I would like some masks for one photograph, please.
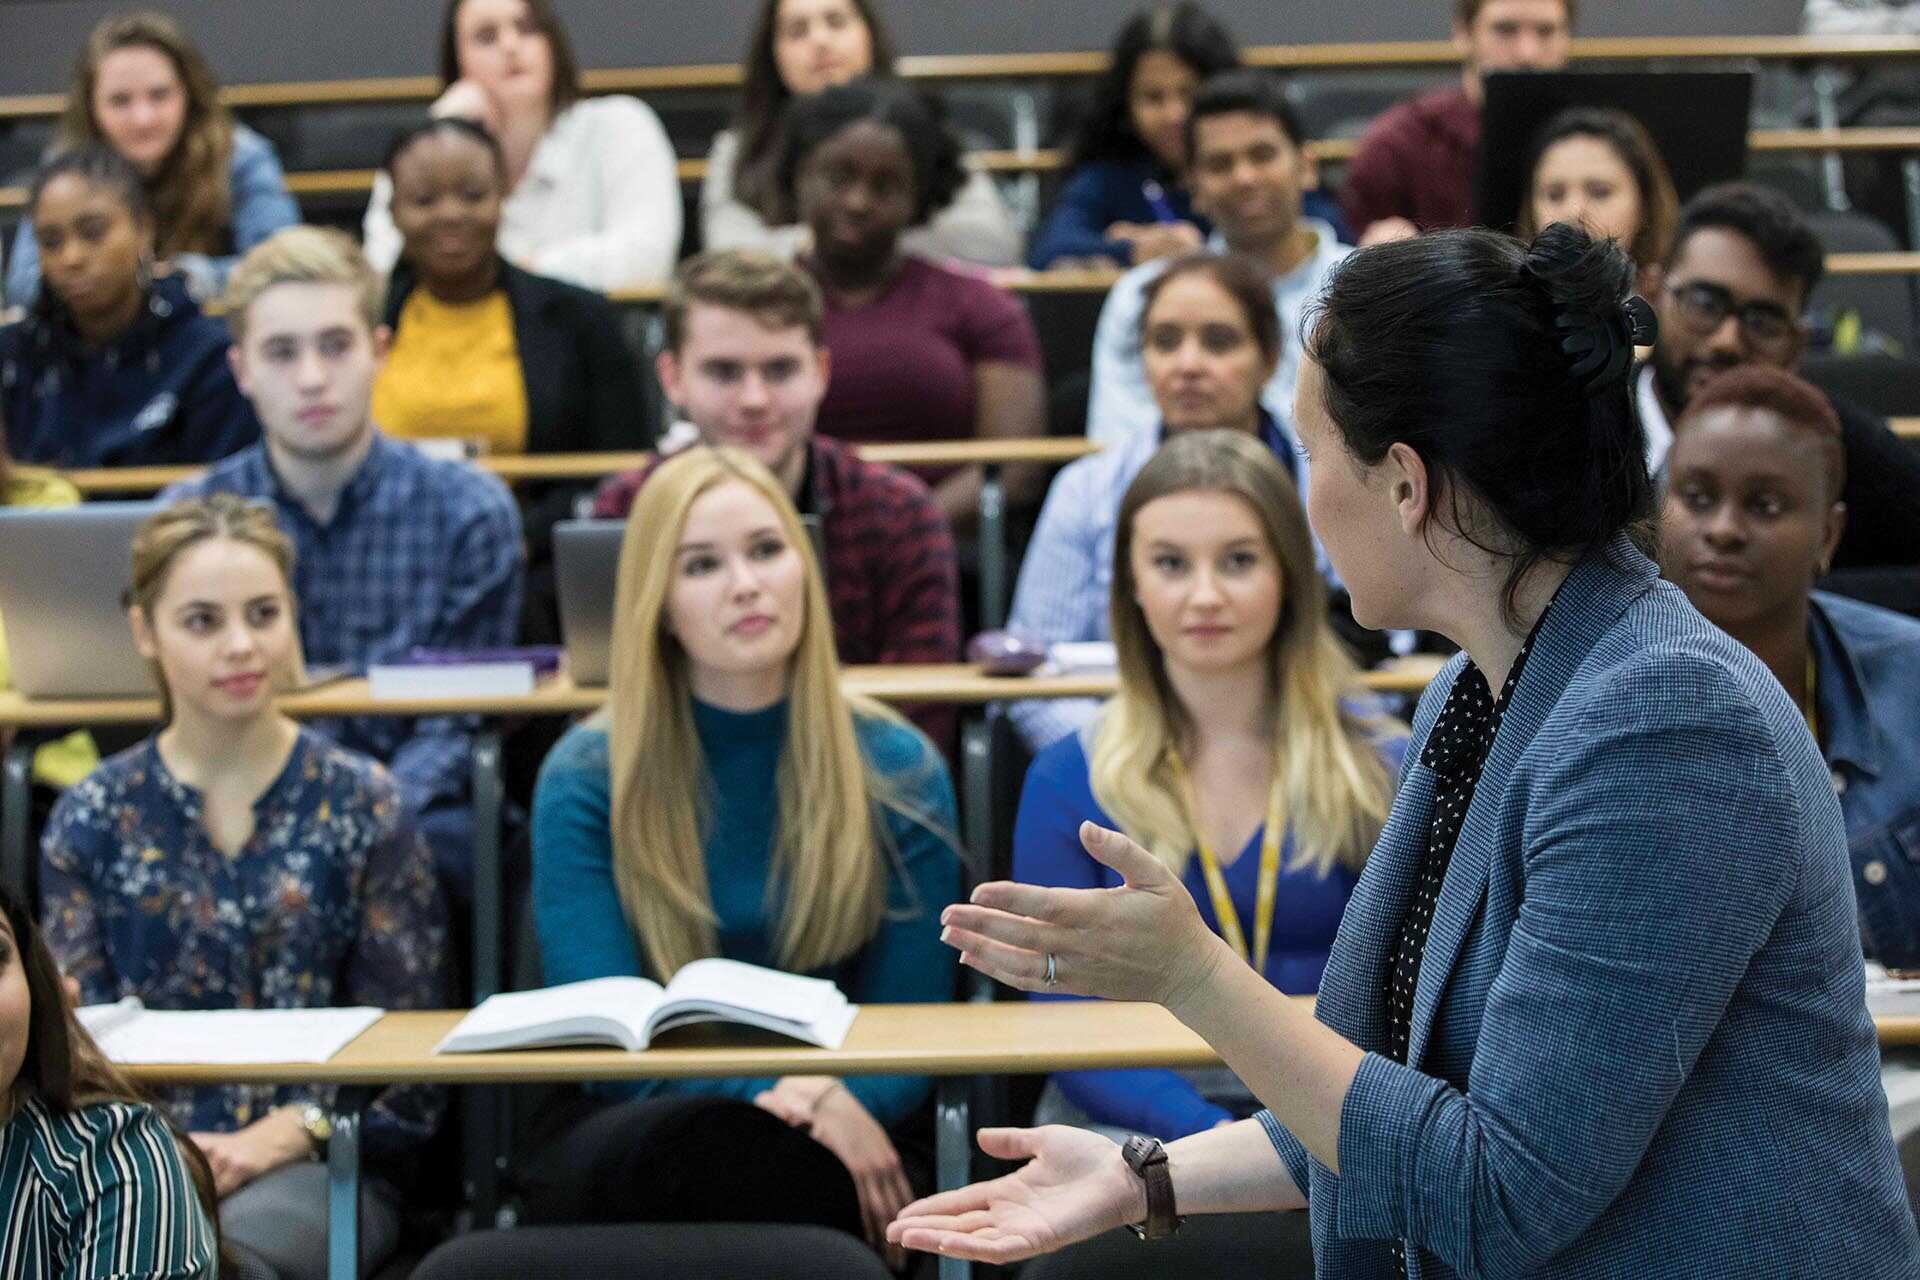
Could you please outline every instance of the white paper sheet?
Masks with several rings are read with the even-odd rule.
[[[110,1060],[124,1065],[161,1064],[245,1065],[279,1063],[321,1063],[329,1060],[382,1016],[382,1009],[366,1007],[320,1009],[184,1011],[145,1010],[105,1032],[99,1043]]]

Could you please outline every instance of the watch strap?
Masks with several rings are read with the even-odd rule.
[[[1128,1224],[1139,1238],[1150,1241],[1167,1238],[1175,1233],[1180,1225],[1166,1150],[1159,1140],[1135,1134],[1123,1147],[1123,1157],[1130,1168],[1144,1183],[1147,1214],[1144,1224]]]

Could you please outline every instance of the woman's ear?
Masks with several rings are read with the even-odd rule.
[[[1424,461],[1414,449],[1403,442],[1397,442],[1389,448],[1381,470],[1388,487],[1388,494],[1397,513],[1402,531],[1410,537],[1420,533],[1431,513],[1432,488],[1430,473]]]
[[[134,644],[140,656],[150,662],[157,661],[157,643],[151,623],[141,608],[136,605],[128,608],[128,618]]]

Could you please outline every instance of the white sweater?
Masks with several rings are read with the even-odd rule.
[[[937,260],[950,259],[990,267],[1018,265],[1023,253],[1022,234],[988,174],[974,170],[951,204],[902,237],[901,249]],[[759,249],[792,259],[809,244],[809,229],[800,225],[770,226],[758,212],[736,196],[733,185],[739,153],[739,137],[730,128],[717,134],[710,145],[700,201],[703,248],[710,249]]]
[[[498,244],[501,254],[523,269],[602,291],[666,283],[677,260],[683,217],[675,155],[659,119],[649,107],[633,97],[609,96],[579,100],[555,119],[537,146],[522,180],[504,202]],[[385,173],[377,176],[363,226],[366,253],[378,271],[390,272],[401,254],[401,237],[390,216],[391,185]]]

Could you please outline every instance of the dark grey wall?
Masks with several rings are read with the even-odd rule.
[[[431,70],[439,0],[176,0],[158,6],[177,14],[207,51],[224,81],[237,83],[425,73]],[[1136,0],[891,0],[887,9],[908,53],[1052,51],[1101,47]],[[738,57],[757,0],[557,0],[584,61],[590,68],[732,61]],[[1247,44],[1444,38],[1448,0],[1366,0],[1356,5],[1307,0],[1212,0],[1212,6]],[[134,6],[142,0],[0,0],[0,95],[61,89],[75,52],[89,27],[103,14]],[[1588,0],[1581,31],[1595,35],[1720,35],[1789,33],[1796,28],[1802,0],[1674,0],[1661,6]]]

